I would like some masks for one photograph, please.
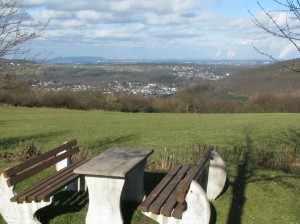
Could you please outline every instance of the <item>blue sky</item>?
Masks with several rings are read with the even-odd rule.
[[[43,20],[52,17],[50,24],[43,38],[33,41],[32,46],[36,52],[51,54],[51,57],[66,56],[98,56],[107,58],[148,59],[268,59],[255,51],[252,45],[265,52],[271,54],[276,58],[285,59],[298,57],[298,52],[286,40],[274,38],[257,28],[251,19],[248,9],[256,16],[269,25],[262,13],[255,0],[74,0],[70,1],[58,0],[23,0],[22,4],[27,8],[30,15],[37,20]],[[278,5],[272,0],[259,0],[266,9],[278,9]],[[279,12],[274,12],[274,16],[281,18]]]

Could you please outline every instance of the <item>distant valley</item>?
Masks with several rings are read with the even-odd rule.
[[[0,64],[0,103],[34,107],[60,107],[78,109],[97,109],[113,111],[134,112],[173,112],[196,113],[283,112],[300,112],[300,71],[300,59],[277,63],[248,61],[212,61],[196,62],[186,61],[168,62],[164,61],[146,62],[101,63],[74,63],[68,58],[69,63],[49,64],[18,60],[2,60]]]
[[[52,91],[57,91],[65,89],[74,91],[89,90],[101,91],[104,93],[124,93],[142,95],[166,95],[173,94],[187,86],[210,81],[216,81],[240,74],[249,69],[257,68],[272,62],[269,61],[261,61],[209,60],[147,60],[107,59],[100,57],[60,57],[38,63],[32,63],[28,61],[1,61],[2,72],[11,72],[22,76],[34,89],[46,89]]]

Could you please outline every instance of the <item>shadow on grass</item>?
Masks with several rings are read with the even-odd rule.
[[[244,206],[246,202],[245,193],[249,178],[253,175],[255,168],[255,162],[253,156],[254,148],[253,150],[252,141],[251,139],[247,134],[246,139],[246,150],[243,155],[243,162],[240,164],[238,164],[237,171],[237,175],[234,181],[230,184],[232,188],[232,199],[230,209],[228,214],[227,223],[229,224],[238,223],[242,223],[242,220],[241,220],[243,213]]]
[[[16,137],[0,138],[0,145],[3,149],[16,148],[14,147],[20,143],[20,142],[33,139],[37,139],[39,142],[48,140],[51,138],[59,136],[64,135],[68,132],[66,131],[60,131],[56,132],[52,132],[44,133],[33,135],[28,135]]]
[[[46,224],[48,224],[51,220],[60,215],[70,213],[78,212],[83,209],[88,202],[88,192],[77,192],[65,191],[61,191],[54,196],[53,203],[50,205],[38,210],[36,214],[38,219],[41,223]]]
[[[121,201],[121,207],[123,218],[124,223],[122,224],[131,224],[131,222],[133,218],[133,216],[138,207],[140,203],[131,202],[127,201]]]
[[[144,182],[145,192],[146,196],[150,194],[151,192],[158,184],[163,178],[166,174],[167,173],[153,172],[146,171],[144,174]],[[122,201],[121,206],[124,222],[124,224],[130,224],[132,221],[134,214],[137,210],[137,209],[140,204],[140,203],[127,202],[123,202]],[[142,217],[146,220],[151,220],[151,219],[143,215]]]
[[[99,139],[87,145],[90,149],[96,153],[99,153],[104,150],[108,149],[108,148],[113,146],[124,145],[124,143],[133,139],[136,138],[136,135],[132,134],[130,135],[126,135],[120,136],[113,138],[108,138],[110,137]]]
[[[217,212],[215,208],[211,202],[210,204],[211,214],[209,224],[216,224],[217,222]]]

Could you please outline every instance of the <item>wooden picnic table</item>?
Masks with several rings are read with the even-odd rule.
[[[123,223],[123,220],[120,201],[142,202],[145,195],[143,182],[144,170],[146,163],[148,157],[153,153],[153,149],[122,148],[124,147],[113,147],[93,158],[89,161],[74,170],[74,173],[84,174],[89,193],[89,203],[88,212],[86,218],[86,224],[103,223]]]

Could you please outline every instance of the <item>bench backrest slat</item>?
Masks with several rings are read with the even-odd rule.
[[[14,175],[14,176],[7,180],[7,183],[9,187],[21,182],[22,181],[36,174],[41,171],[54,165],[60,161],[71,156],[76,153],[80,151],[78,146],[74,148],[71,148],[71,149],[57,156],[50,159],[46,160],[39,164],[19,174]]]
[[[22,171],[44,160],[46,160],[51,157],[56,155],[61,152],[70,148],[78,144],[75,138],[74,140],[73,140],[55,148],[46,152],[42,154],[31,158],[15,166],[5,170],[3,173],[4,177],[8,178],[9,177],[13,176]]]

